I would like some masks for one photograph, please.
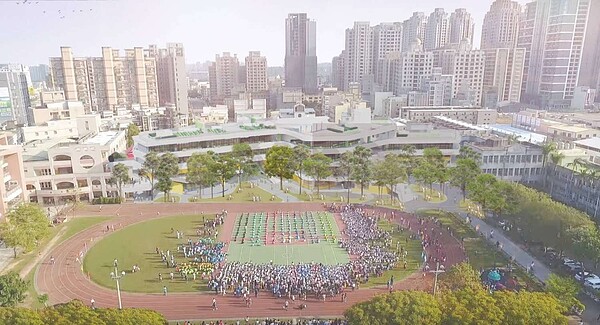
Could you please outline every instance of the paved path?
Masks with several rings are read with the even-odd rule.
[[[107,235],[104,231],[107,225],[120,225],[124,227],[146,220],[172,215],[194,213],[201,205],[204,212],[217,213],[225,209],[233,216],[242,212],[323,210],[323,205],[318,203],[260,203],[238,204],[232,203],[206,204],[157,204],[129,204],[106,206],[100,211],[97,206],[89,206],[78,212],[82,215],[95,215],[118,216],[117,218],[91,227],[73,236],[57,246],[50,253],[55,259],[55,264],[51,265],[46,261],[39,266],[35,278],[36,290],[40,293],[49,293],[51,303],[60,303],[75,299],[79,299],[88,304],[93,297],[99,307],[117,307],[116,294],[114,290],[97,285],[88,279],[75,259],[81,251],[86,250]],[[310,299],[306,302],[308,309],[302,310],[293,308],[287,311],[282,308],[283,300],[274,298],[265,293],[254,299],[252,308],[246,308],[242,299],[229,296],[217,296],[219,311],[212,311],[210,305],[214,294],[202,293],[188,293],[170,294],[165,297],[161,293],[147,294],[123,293],[122,299],[124,307],[141,307],[154,309],[162,313],[170,320],[195,319],[205,319],[257,317],[280,317],[341,316],[346,309],[354,303],[369,299],[375,295],[386,292],[386,287],[362,289],[349,293],[347,304],[336,301],[324,302]],[[459,243],[448,232],[438,228],[443,234],[440,238],[442,245],[447,250],[443,252],[448,258],[447,267],[464,260],[464,254],[459,248]],[[432,275],[422,276],[420,271],[397,283],[396,290],[431,290]],[[414,232],[422,228],[416,221],[412,221]],[[425,223],[424,227],[430,227],[435,225]],[[231,236],[222,232],[219,236]],[[432,255],[436,252],[427,251],[428,255]]]

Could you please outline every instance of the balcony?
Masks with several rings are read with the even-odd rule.
[[[89,193],[90,188],[88,187],[82,187],[78,188],[63,189],[51,190],[43,190],[45,189],[35,191],[35,194],[39,196],[51,196],[55,197],[64,196],[68,196],[79,195]]]
[[[4,201],[10,201],[20,196],[23,192],[20,186],[16,185],[7,190],[7,191],[4,197]]]

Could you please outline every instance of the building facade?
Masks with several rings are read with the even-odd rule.
[[[177,113],[186,117],[189,115],[188,92],[188,83],[186,71],[184,48],[182,43],[167,43],[166,48],[160,49],[155,45],[150,45],[147,54],[149,58],[154,58],[156,62],[157,79],[157,83],[159,95],[159,105],[163,107],[169,105],[174,105]]]
[[[3,186],[0,187],[0,217],[5,217],[6,214],[20,203],[24,202],[26,200],[25,191],[25,179],[23,170],[23,158],[22,156],[23,150],[21,146],[11,145],[7,145],[5,136],[0,141],[0,163],[2,167],[0,171],[0,177],[3,181]]]
[[[209,75],[211,99],[212,102],[223,103],[225,99],[230,98],[235,94],[234,90],[238,84],[239,62],[236,54],[232,56],[229,52],[225,52],[221,55],[217,54],[215,57],[215,61],[209,69]]]
[[[88,111],[111,111],[119,107],[125,107],[129,108],[136,104],[144,106],[159,107],[159,99],[156,66],[156,61],[152,58],[148,57],[143,48],[139,47],[125,50],[125,55],[121,56],[120,51],[107,47],[102,47],[102,57],[75,58],[72,49],[68,47],[61,47],[61,57],[50,58],[50,80],[52,87],[63,88],[66,100],[82,102]]]
[[[450,15],[449,22],[449,38],[448,43],[453,44],[457,44],[467,39],[471,45],[473,44],[474,30],[474,21],[470,13],[468,13],[466,9],[462,8],[458,8]]]
[[[519,21],[522,9],[518,2],[510,0],[495,0],[491,5],[489,10],[485,15],[482,28],[481,43],[481,49],[516,48],[519,32]]]
[[[298,87],[302,88],[304,92],[313,93],[317,91],[317,67],[316,44],[316,22],[308,18],[306,13],[291,13],[285,21],[285,36],[286,46],[284,67],[285,71],[285,83],[286,87]]]
[[[353,28],[346,29],[345,36],[345,40],[344,75],[344,90],[347,90],[350,83],[357,82],[361,82],[364,77],[373,73],[373,30],[370,26],[369,22],[355,22]]]
[[[259,93],[268,91],[267,61],[266,57],[262,56],[259,51],[251,51],[245,59],[246,79],[246,92],[255,93]]]
[[[429,16],[425,29],[424,42],[423,41],[425,51],[430,51],[442,48],[449,42],[449,19],[448,15],[443,8],[436,8]]]
[[[10,121],[14,121],[20,125],[27,125],[34,122],[28,120],[27,110],[31,105],[28,86],[27,75],[25,72],[5,69],[0,69],[0,124]]]

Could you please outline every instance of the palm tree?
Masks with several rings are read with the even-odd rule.
[[[551,198],[553,194],[554,181],[556,173],[557,168],[565,157],[564,153],[560,152],[553,152],[550,156],[550,160],[551,160],[554,166],[553,173],[554,174],[552,179],[550,193]]]
[[[588,165],[585,159],[581,158],[575,158],[573,162],[567,163],[567,167],[571,169],[571,177],[568,183],[570,188],[569,192],[571,193],[571,201],[573,198],[573,192],[575,185],[576,181],[577,181],[575,177],[581,167]]]
[[[542,145],[542,152],[543,158],[542,162],[543,178],[543,186],[545,189],[546,185],[546,177],[547,173],[546,164],[550,156],[550,154],[556,151],[556,144],[553,142],[548,142]]]

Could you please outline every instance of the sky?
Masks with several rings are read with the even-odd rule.
[[[248,51],[258,50],[267,57],[269,66],[282,66],[285,54],[285,19],[288,13],[305,12],[317,22],[317,54],[319,62],[331,62],[332,57],[338,55],[344,47],[344,31],[356,21],[370,21],[372,26],[382,22],[405,21],[417,10],[428,14],[439,6],[450,13],[457,8],[466,8],[475,18],[475,46],[479,44],[482,20],[493,0],[295,0],[139,0],[26,0],[0,0],[0,63],[18,63],[32,65],[48,62],[49,57],[60,56],[60,46],[71,46],[76,56],[101,56],[101,47],[106,46],[122,49],[153,44],[163,46],[168,42],[180,42],[184,44],[187,63],[214,60],[215,54],[223,52],[236,53],[241,59],[248,55]],[[518,0],[523,4],[529,1]]]

